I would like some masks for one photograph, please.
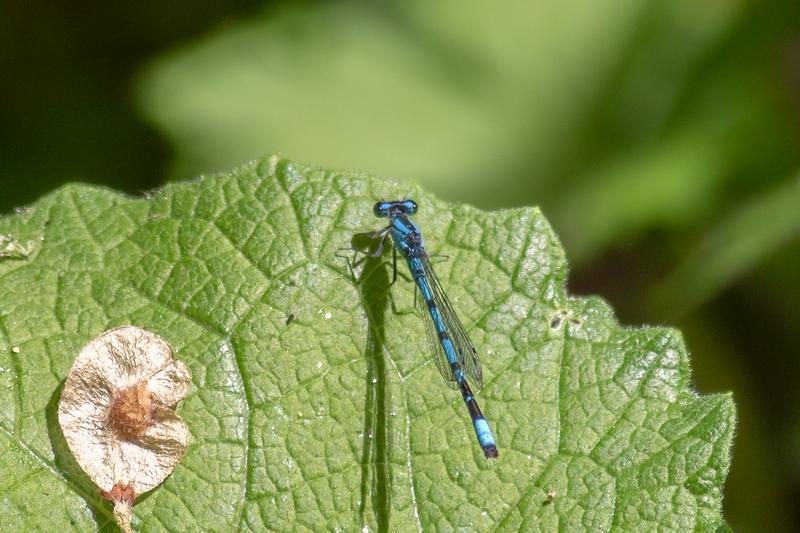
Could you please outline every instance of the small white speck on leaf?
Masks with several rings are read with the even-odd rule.
[[[18,354],[22,351],[21,350],[19,346],[13,346],[11,349],[11,350],[14,354]]]
[[[139,496],[161,484],[172,471],[186,452],[190,435],[187,425],[175,414],[174,407],[188,392],[191,382],[191,373],[184,363],[173,359],[171,346],[156,334],[135,326],[123,326],[102,333],[87,344],[80,352],[67,376],[58,406],[58,418],[66,441],[77,462],[99,488],[102,496],[115,504],[114,515],[120,528],[126,532],[131,531],[131,507]]]

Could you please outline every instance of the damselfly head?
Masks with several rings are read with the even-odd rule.
[[[400,201],[383,201],[377,202],[374,206],[373,211],[376,217],[390,217],[393,213],[397,214],[414,215],[417,211],[417,204],[413,200],[407,199]]]

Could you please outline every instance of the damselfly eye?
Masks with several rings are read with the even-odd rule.
[[[373,212],[376,217],[388,217],[389,209],[393,203],[389,202],[381,201],[375,204],[373,208]]]
[[[414,215],[417,211],[417,205],[415,201],[407,199],[402,202],[402,205],[405,213],[409,215]]]

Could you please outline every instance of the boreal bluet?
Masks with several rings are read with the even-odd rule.
[[[406,261],[419,293],[416,300],[420,313],[425,319],[429,348],[433,353],[439,372],[450,387],[460,391],[471,418],[478,441],[486,458],[497,458],[498,454],[495,438],[479,406],[469,383],[470,381],[478,390],[482,385],[482,371],[476,350],[436,275],[433,269],[419,229],[410,219],[417,211],[417,204],[411,199],[399,201],[381,201],[375,204],[373,210],[377,217],[389,219],[389,225],[370,235],[380,243],[370,255],[381,256],[387,236],[391,236],[394,245],[393,250],[396,277],[396,258],[398,250]]]

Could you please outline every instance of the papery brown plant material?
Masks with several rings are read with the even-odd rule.
[[[184,363],[172,359],[172,350],[168,343],[156,334],[135,326],[124,326],[104,332],[87,344],[77,357],[67,377],[59,404],[58,419],[67,442],[78,463],[100,489],[102,496],[115,503],[115,518],[123,531],[131,531],[131,508],[137,497],[159,485],[171,473],[186,451],[190,434],[186,424],[175,414],[174,407],[187,393],[191,382],[191,374]]]

